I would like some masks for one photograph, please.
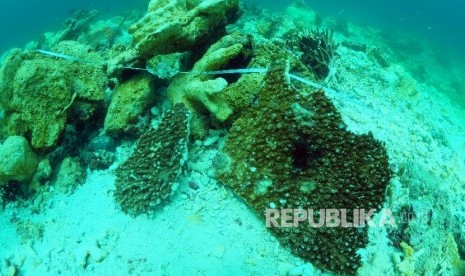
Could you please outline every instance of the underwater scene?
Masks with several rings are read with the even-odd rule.
[[[465,22],[463,2],[338,0],[332,1],[211,0],[59,1],[0,2],[0,231],[0,275],[252,275],[256,276],[367,275],[465,275]]]

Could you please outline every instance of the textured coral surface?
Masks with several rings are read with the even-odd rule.
[[[248,203],[259,215],[263,216],[266,208],[307,209],[378,209],[385,199],[384,194],[391,176],[387,153],[383,145],[370,134],[357,135],[346,130],[340,115],[331,102],[322,91],[311,91],[305,88],[297,89],[287,81],[285,63],[283,62],[268,73],[265,79],[265,84],[259,95],[259,103],[242,114],[233,124],[223,151],[226,155],[221,158],[225,164],[219,171],[219,177]],[[361,264],[360,257],[355,253],[357,249],[365,247],[368,241],[367,228],[356,228],[330,227],[314,228],[303,222],[299,227],[281,228],[271,228],[283,245],[287,246],[297,255],[331,271],[342,273],[353,274]],[[352,215],[348,214],[348,220],[353,221]]]
[[[189,117],[189,113],[183,105],[177,105],[173,110],[167,111],[157,128],[150,129],[142,135],[138,141],[134,152],[115,172],[117,177],[116,182],[115,199],[120,204],[123,211],[132,215],[138,215],[142,213],[152,213],[157,205],[168,199],[168,198],[176,189],[176,180],[180,173],[182,164],[186,161],[187,155],[188,121]]]

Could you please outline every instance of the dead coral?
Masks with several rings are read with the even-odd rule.
[[[189,120],[189,112],[183,105],[179,104],[171,110],[166,112],[157,128],[151,128],[141,136],[136,145],[134,152],[115,172],[117,177],[116,181],[115,200],[120,204],[123,211],[131,215],[137,215],[145,213],[151,214],[158,205],[168,199],[174,192],[177,188],[176,180],[181,172],[183,163],[187,160],[187,142],[189,134],[188,122]]]

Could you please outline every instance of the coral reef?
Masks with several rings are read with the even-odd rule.
[[[287,73],[289,68],[283,53],[265,77],[265,84],[258,95],[259,100],[256,106],[245,110],[233,124],[222,152],[218,155],[216,167],[217,177],[229,186],[249,204],[262,217],[267,208],[310,209],[379,209],[385,198],[385,191],[391,177],[391,172],[386,151],[382,143],[373,138],[371,134],[357,135],[347,130],[339,112],[321,90],[313,91],[299,83],[294,85],[289,82]],[[368,241],[367,228],[322,227],[318,228],[310,227],[308,223],[302,223],[297,227],[273,227],[269,229],[277,236],[281,243],[297,255],[325,269],[344,274],[354,274],[361,264],[361,260],[355,250],[365,247]],[[348,221],[353,221],[353,214],[347,214]]]
[[[32,178],[38,166],[38,158],[31,148],[28,142],[24,137],[18,136],[11,136],[6,139],[4,143],[0,145],[0,186],[10,181],[29,182]]]
[[[49,151],[56,146],[67,121],[70,110],[76,120],[87,121],[97,112],[104,98],[104,90],[107,80],[102,67],[95,65],[100,65],[104,62],[96,53],[92,53],[88,47],[71,41],[63,41],[52,50],[75,57],[82,62],[78,62],[42,55],[36,52],[23,52],[17,49],[10,51],[7,56],[0,71],[0,103],[4,110],[2,136],[15,135],[29,137],[32,148],[39,151]]]
[[[301,61],[320,79],[324,79],[328,74],[330,70],[330,63],[335,53],[336,44],[333,41],[333,30],[324,29],[323,31],[317,30],[308,30],[303,32],[299,32],[297,35],[292,34],[288,38],[286,42],[289,48],[300,57]]]
[[[161,203],[169,198],[177,188],[176,180],[182,170],[182,166],[187,158],[187,143],[189,135],[189,112],[182,104],[178,104],[173,109],[166,112],[158,126],[147,131],[141,136],[136,145],[134,152],[124,163],[119,166],[115,172],[116,176],[116,188],[114,193],[115,199],[120,205],[123,211],[131,215],[137,215],[145,213],[152,214],[156,207]]]
[[[145,73],[143,74],[138,74],[127,81],[117,86],[113,93],[112,99],[105,118],[104,129],[108,134],[118,134],[131,132],[136,126],[137,121],[143,114],[154,100],[153,83],[153,77]]]

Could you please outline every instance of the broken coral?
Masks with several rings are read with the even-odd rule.
[[[267,208],[290,209],[366,209],[379,209],[385,198],[385,191],[391,177],[391,172],[386,151],[382,143],[373,138],[371,134],[357,135],[347,130],[339,112],[321,90],[313,91],[299,83],[291,84],[288,77],[289,65],[285,66],[283,59],[276,59],[282,63],[272,67],[265,78],[265,84],[258,95],[259,99],[257,105],[244,111],[233,124],[224,147],[216,160],[217,174],[218,178],[229,186],[263,217]],[[290,248],[293,253],[325,269],[344,274],[354,274],[361,264],[361,260],[356,251],[368,244],[367,228],[357,228],[329,227],[313,228],[307,223],[302,223],[297,227],[274,227],[270,228],[284,246]],[[353,221],[353,214],[347,213],[347,221]]]
[[[152,128],[147,131],[141,136],[136,145],[134,152],[123,164],[119,166],[115,172],[116,176],[116,189],[114,193],[115,199],[121,206],[122,210],[130,215],[151,214],[159,204],[165,201],[173,194],[177,187],[176,181],[182,170],[182,166],[187,158],[187,144],[189,133],[189,112],[181,103],[165,113],[160,123],[156,128]]]

